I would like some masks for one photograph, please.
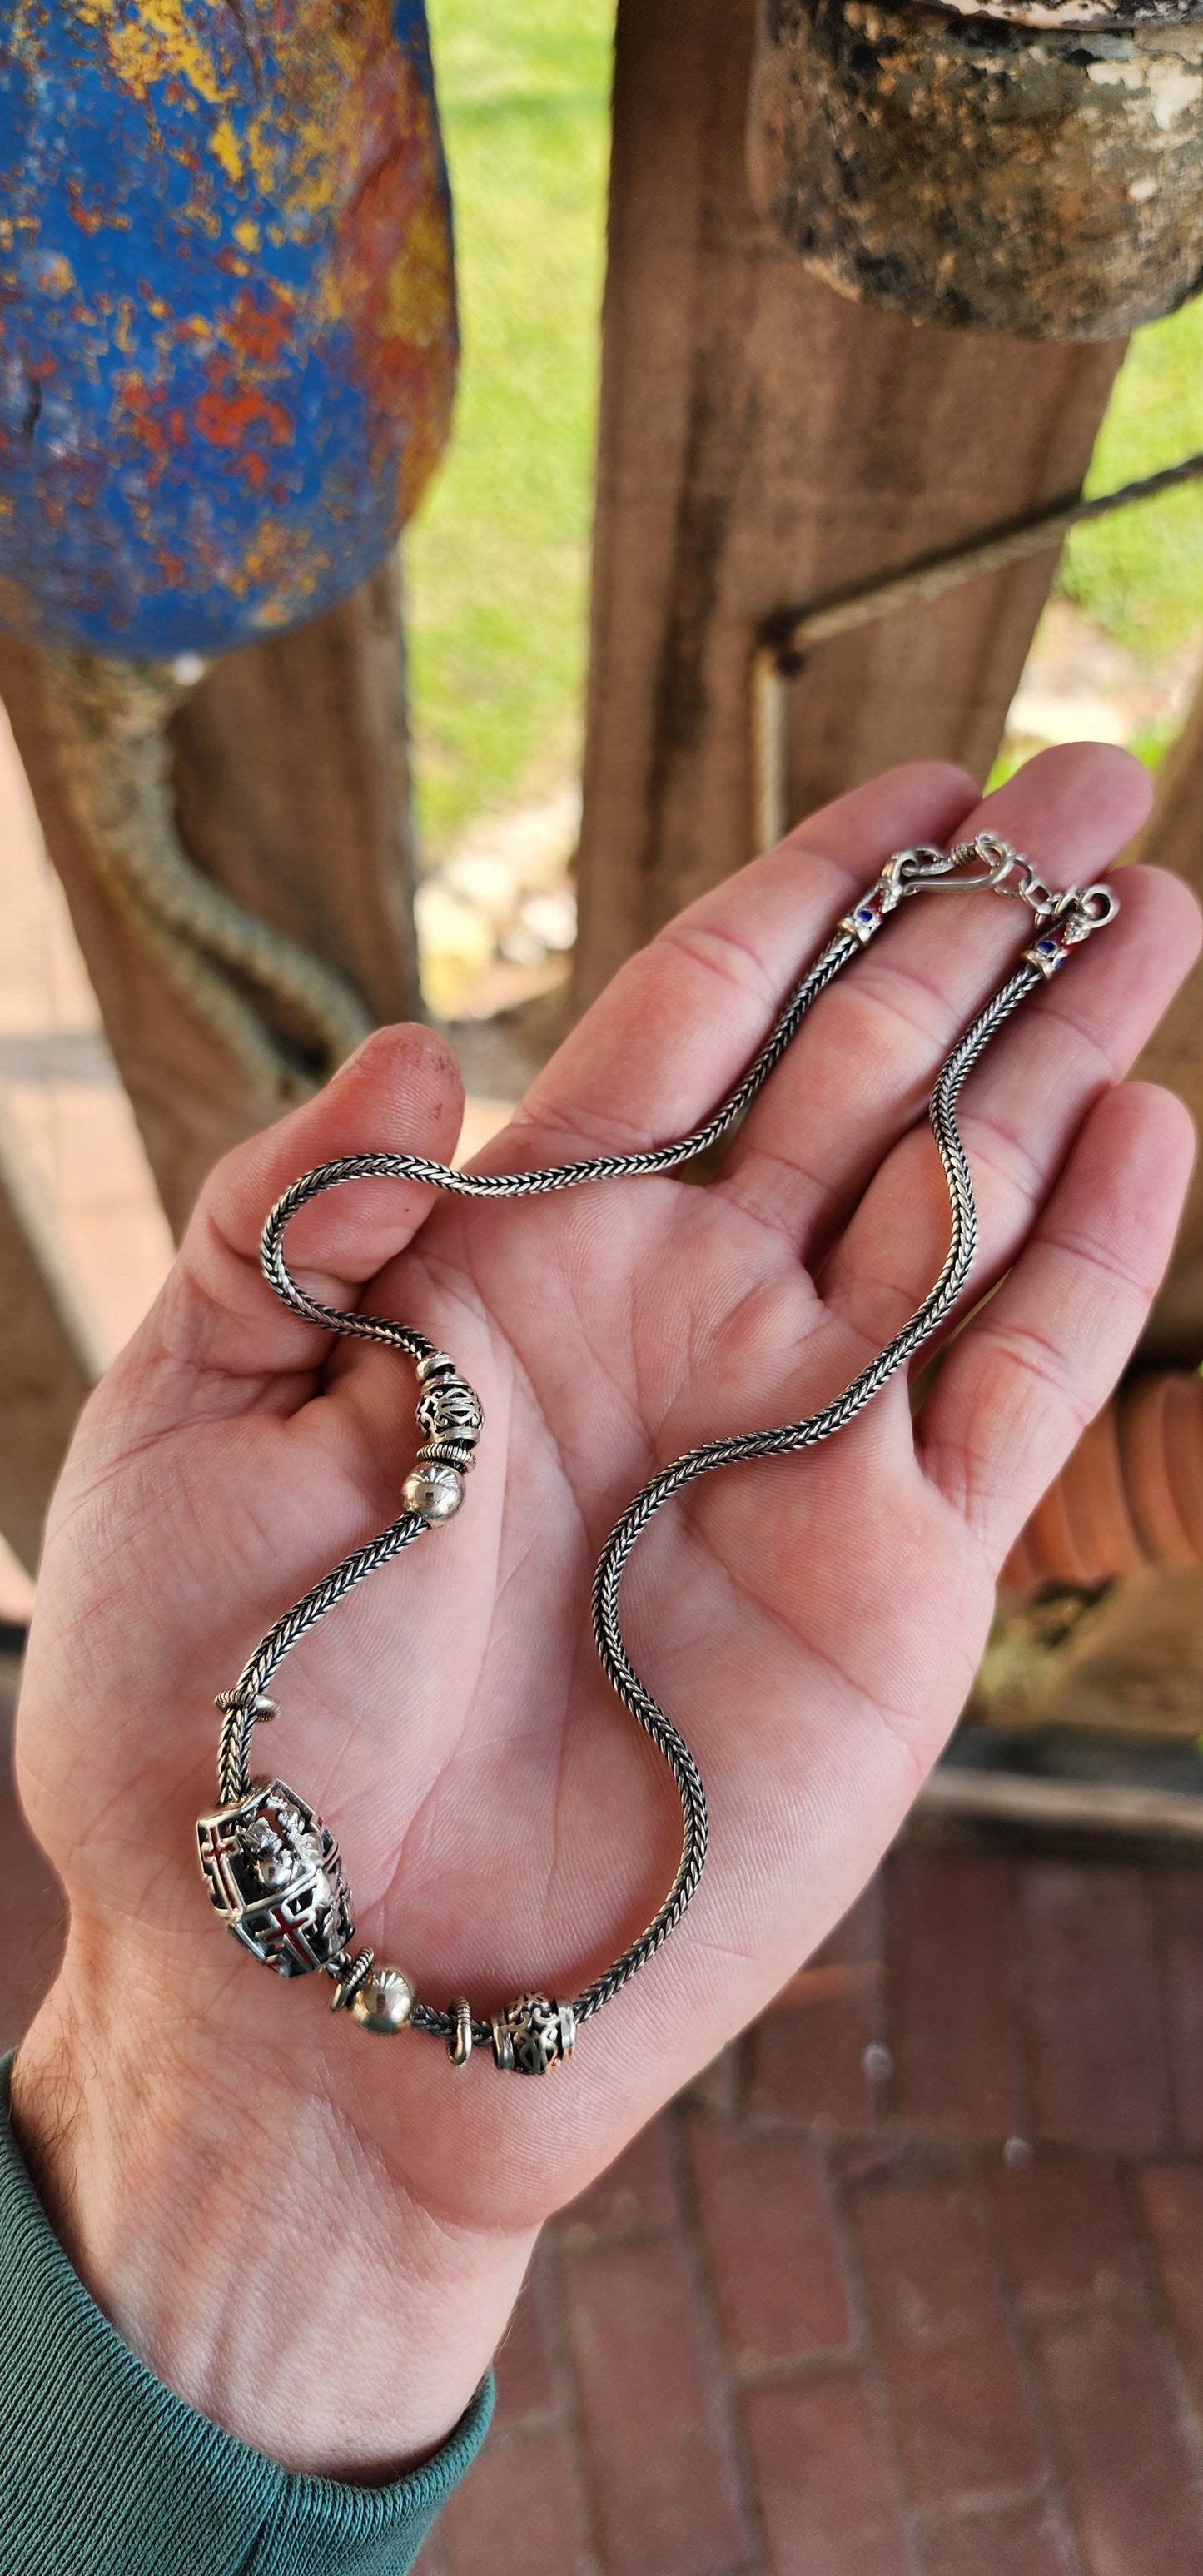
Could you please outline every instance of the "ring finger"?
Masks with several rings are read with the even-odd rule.
[[[820,999],[744,1123],[723,1164],[716,1186],[787,1237],[812,1264],[820,1258],[894,1139],[914,1123],[952,1039],[969,1023],[1033,929],[1016,904],[952,897],[942,888],[934,901],[925,892],[907,904],[868,953]],[[959,838],[987,828],[1016,843],[1055,888],[1090,879],[1119,856],[1148,811],[1148,779],[1131,758],[1105,746],[1077,745],[1040,755],[964,821]]]

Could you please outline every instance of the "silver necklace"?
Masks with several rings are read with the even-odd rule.
[[[1021,855],[988,832],[945,853],[925,845],[895,854],[788,996],[768,1036],[740,1081],[705,1123],[683,1139],[650,1150],[515,1174],[474,1176],[413,1155],[380,1153],[340,1158],[303,1175],[286,1190],[268,1216],[260,1252],[265,1279],[288,1307],[325,1331],[384,1343],[417,1363],[420,1450],[403,1488],[401,1516],[339,1563],[276,1621],[217,1705],[223,1713],[216,1810],[197,1823],[201,1866],[216,1913],[246,1949],[284,1978],[320,1970],[334,1981],[332,2005],[373,2033],[418,2029],[444,2039],[454,2066],[465,2066],[475,2045],[490,2046],[497,2067],[536,2074],[571,2054],[577,2033],[659,1949],[678,1925],[698,1888],[707,1854],[707,1809],[701,1778],[687,1745],[630,1665],[618,1622],[619,1585],[632,1546],[664,1502],[703,1474],[748,1459],[780,1456],[818,1445],[845,1426],[936,1330],[961,1293],[975,1255],[976,1215],[971,1179],[954,1114],[961,1086],[984,1047],[1023,999],[1059,971],[1077,946],[1116,915],[1117,899],[1105,884],[1053,894]],[[1031,909],[1038,933],[1017,966],[948,1054],[931,1096],[929,1114],[948,1189],[952,1230],[947,1257],[935,1285],[903,1328],[833,1400],[803,1421],[700,1444],[661,1470],[637,1495],[606,1540],[593,1587],[593,1627],[602,1666],[617,1695],[649,1736],[672,1772],[684,1816],[680,1864],[665,1899],[641,1936],[569,2004],[526,1994],[486,2022],[460,1996],[444,2011],[418,1998],[405,1973],[354,1947],[353,1907],[334,1837],[304,1800],[279,1780],[251,1782],[248,1758],[253,1728],[278,1713],[265,1688],[286,1653],[356,1584],[459,1511],[482,1425],[481,1403],[447,1354],[420,1332],[386,1319],[326,1307],[300,1289],[285,1265],[282,1240],[292,1215],[328,1188],[365,1176],[416,1180],[465,1198],[513,1199],[609,1179],[670,1172],[696,1159],[732,1129],[777,1065],[813,1002],[909,896],[975,888],[1017,897]]]

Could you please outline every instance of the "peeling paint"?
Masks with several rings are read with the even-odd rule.
[[[1119,31],[1061,25],[1035,39],[1026,25],[915,5],[866,5],[866,0],[775,0],[762,19],[749,117],[749,165],[758,206],[809,265],[839,291],[923,321],[1026,338],[1115,338],[1180,304],[1203,285],[1203,25],[1186,10]]]
[[[9,628],[141,657],[223,650],[308,618],[348,592],[382,559],[437,460],[449,424],[456,346],[449,207],[421,0],[15,0],[0,38],[0,603]]]

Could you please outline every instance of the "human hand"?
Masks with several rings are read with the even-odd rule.
[[[570,2066],[521,2084],[476,2059],[458,2076],[429,2038],[365,2036],[307,1979],[282,1985],[218,1935],[196,1867],[193,1817],[214,1805],[215,1696],[280,1610],[395,1510],[413,1446],[413,1372],[387,1350],[325,1340],[274,1300],[257,1268],[259,1230],[279,1190],[316,1162],[373,1149],[451,1156],[462,1096],[447,1050],[421,1028],[381,1031],[321,1095],[218,1167],[160,1301],[87,1407],[51,1516],[17,1739],[21,1796],[72,1900],[64,1967],[19,2056],[14,2115],[50,2209],[83,2276],[129,2341],[188,2400],[288,2465],[359,2476],[428,2450],[461,2412],[498,2338],[538,2228],[761,2006],[846,1909],[897,1828],[963,1704],[986,1634],[999,1562],[1129,1354],[1169,1249],[1191,1157],[1189,1121],[1168,1094],[1115,1088],[1197,949],[1193,901],[1174,879],[1128,872],[1120,924],[1016,1016],[970,1079],[960,1117],[981,1213],[975,1308],[914,1419],[902,1377],[827,1447],[710,1476],[666,1508],[631,1560],[622,1605],[634,1662],[695,1751],[711,1802],[711,1855],[699,1896],[665,1951],[585,2030]],[[271,1762],[338,1832],[364,1938],[438,2004],[463,1991],[483,2013],[524,1989],[571,1995],[641,1930],[674,1872],[681,1822],[671,1782],[598,1673],[587,1621],[593,1564],[617,1513],[654,1470],[694,1442],[804,1415],[840,1388],[909,1316],[942,1264],[947,1195],[921,1109],[942,1056],[1025,944],[1017,906],[945,896],[909,905],[814,1009],[706,1188],[646,1177],[508,1205],[462,1204],[398,1183],[352,1183],[300,1213],[286,1239],[289,1266],[318,1297],[398,1316],[449,1349],[484,1401],[485,1430],[462,1514],[339,1606],[284,1668]],[[538,1081],[484,1166],[528,1168],[686,1133],[738,1076],[792,982],[893,848],[993,828],[1022,846],[1053,885],[1093,878],[1144,819],[1148,785],[1134,762],[1100,748],[1045,754],[980,809],[968,779],[932,765],[899,771],[840,802],[697,905],[623,971]]]

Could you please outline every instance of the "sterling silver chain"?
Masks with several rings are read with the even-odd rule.
[[[224,1713],[218,1772],[219,1809],[198,1823],[201,1862],[214,1907],[245,1947],[284,1977],[321,1969],[335,1981],[334,2004],[372,2031],[418,2028],[445,2039],[454,2066],[465,2065],[475,2044],[491,2046],[497,2065],[536,2074],[571,2053],[577,2031],[653,1956],[680,1922],[699,1885],[707,1853],[707,1811],[702,1781],[688,1746],[633,1669],[618,1627],[621,1574],[636,1540],[667,1499],[715,1468],[815,1447],[851,1421],[948,1316],[968,1277],[977,1243],[973,1188],[955,1117],[960,1087],[985,1047],[1023,999],[1058,972],[1077,946],[1116,914],[1116,896],[1104,885],[1054,895],[1010,846],[987,832],[946,852],[923,846],[895,854],[793,989],[748,1070],[708,1120],[686,1137],[644,1152],[606,1156],[530,1172],[484,1175],[455,1170],[417,1155],[378,1153],[340,1158],[309,1172],[286,1189],[267,1219],[260,1252],[265,1277],[286,1306],[326,1332],[381,1342],[418,1363],[420,1429],[427,1435],[403,1494],[405,1512],[329,1572],[272,1626],[218,1706]],[[1015,896],[1031,908],[1038,936],[950,1053],[931,1094],[929,1117],[947,1184],[951,1217],[949,1250],[938,1280],[903,1328],[831,1402],[801,1421],[700,1444],[661,1470],[632,1501],[605,1543],[593,1590],[593,1628],[603,1670],[672,1771],[684,1816],[681,1858],[671,1889],[641,1936],[569,2005],[525,1995],[491,2021],[476,2020],[462,1996],[446,2012],[419,1999],[401,1970],[379,1965],[367,1949],[353,1956],[352,1904],[333,1837],[300,1797],[278,1780],[252,1784],[248,1756],[253,1726],[277,1713],[266,1686],[285,1655],[350,1589],[458,1510],[482,1425],[481,1405],[450,1359],[424,1334],[385,1318],[327,1307],[300,1289],[284,1262],[283,1239],[291,1217],[325,1190],[355,1179],[386,1178],[429,1184],[459,1197],[498,1200],[540,1195],[603,1180],[671,1172],[693,1161],[732,1130],[779,1062],[811,1005],[900,905],[918,892],[977,888]]]

